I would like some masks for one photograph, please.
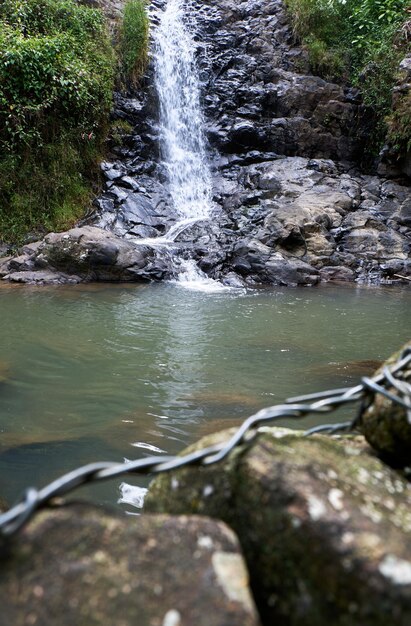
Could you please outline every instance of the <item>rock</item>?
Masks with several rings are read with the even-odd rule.
[[[387,461],[397,467],[409,466],[411,457],[411,409],[407,410],[381,394],[376,394],[371,404],[361,414],[358,426],[371,446]],[[406,350],[411,351],[411,341],[398,352],[393,355],[377,370],[376,374],[382,374],[384,367],[393,365]],[[406,369],[401,375],[401,379],[406,383],[411,384],[411,362]],[[394,387],[389,386],[388,391],[396,396],[400,395]]]
[[[26,250],[26,255],[9,260],[2,272],[5,279],[15,282],[50,284],[73,283],[82,281],[101,280],[132,281],[150,278],[151,266],[155,256],[153,250],[143,246],[139,246],[99,228],[88,226],[82,226],[63,233],[51,233],[44,238],[43,242],[32,250]],[[28,266],[32,267],[34,271],[20,270]]]
[[[320,271],[320,277],[323,282],[334,281],[353,281],[355,277],[354,272],[350,269],[346,267],[342,266],[323,266]]]
[[[270,257],[264,268],[265,273],[267,278],[266,282],[273,284],[288,286],[307,285],[314,285],[318,283],[319,279],[317,270],[301,260],[293,258],[286,258],[278,252]]]
[[[255,626],[259,623],[247,583],[247,575],[235,535],[222,523],[204,518],[157,516],[123,518],[111,515],[100,508],[77,505],[62,510],[38,514],[16,540],[7,559],[2,559],[0,579],[1,622],[15,626],[34,624],[50,624],[88,626],[105,624],[115,626],[180,626],[191,624],[202,626]]]
[[[312,284],[318,280],[395,280],[395,273],[408,275],[411,241],[410,233],[406,226],[411,197],[409,188],[393,183],[382,182],[375,177],[346,172],[331,160],[276,157],[275,160],[236,166],[235,171],[225,168],[223,175],[221,201],[232,224],[233,253],[230,258],[231,268],[242,275],[251,274],[255,282],[276,282],[274,272],[267,271],[266,264],[269,258],[279,254],[292,262],[306,263],[305,270],[298,281],[290,280],[282,284]]]
[[[23,271],[11,272],[5,275],[4,279],[10,282],[26,284],[51,285],[76,284],[82,282],[82,278],[79,276],[66,274],[64,273],[51,271],[45,270],[47,271]]]
[[[104,174],[105,178],[111,181],[117,180],[117,179],[121,178],[123,174],[122,169],[119,163],[101,162],[100,167]]]
[[[208,55],[199,55],[200,70],[205,84],[204,106],[207,118],[209,141],[223,153],[265,149],[287,155],[352,159],[362,141],[356,131],[359,108],[358,99],[339,86],[308,74],[307,53],[294,45],[293,31],[287,21],[284,5],[280,0],[255,0],[241,3],[240,10],[234,0],[205,1],[195,4],[198,37],[206,47]]]
[[[249,568],[252,586],[263,623],[296,626],[344,626],[357,623],[362,626],[409,625],[411,617],[411,486],[407,481],[372,455],[360,436],[347,438],[320,436],[303,437],[301,433],[284,429],[262,427],[252,443],[238,447],[224,461],[214,465],[187,468],[156,478],[150,487],[145,506],[147,511],[209,515],[223,520],[235,530],[240,540]],[[233,434],[233,430],[215,434],[200,441],[194,449],[220,443]]]

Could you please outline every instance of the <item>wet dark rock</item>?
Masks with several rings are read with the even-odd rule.
[[[263,426],[251,444],[240,446],[222,463],[200,468],[183,469],[156,479],[151,485],[145,504],[147,511],[206,514],[226,521],[236,532],[241,542],[250,572],[251,582],[263,623],[296,626],[320,626],[356,624],[363,626],[384,626],[388,623],[407,626],[411,618],[411,546],[408,539],[411,526],[411,488],[409,482],[372,455],[361,437],[340,438],[319,436],[303,437],[301,433]],[[232,434],[233,429],[206,437],[190,449],[221,443]]]
[[[107,162],[102,162],[100,166],[106,179],[112,181],[121,178],[122,174],[123,174],[121,166],[117,163],[115,164]]]
[[[127,518],[115,516],[99,508],[77,505],[63,510],[39,514],[16,540],[7,559],[1,556],[0,587],[1,623],[17,626],[32,624],[95,626],[103,624],[121,626],[182,626],[187,623],[202,626],[258,626],[259,622],[248,587],[247,574],[235,535],[223,523],[199,517],[144,516]]]
[[[299,259],[285,256],[279,252],[273,253],[271,249],[260,242],[256,240],[245,240],[236,244],[234,248],[231,265],[238,274],[249,277],[252,281],[270,283],[276,285],[294,286],[301,285],[313,285],[317,283],[319,279],[317,270]]]
[[[207,57],[199,57],[206,94],[204,102],[208,120],[208,135],[211,143],[222,152],[239,152],[251,149],[274,150],[280,154],[350,159],[358,152],[360,145],[359,137],[356,131],[359,107],[357,92],[348,90],[309,74],[306,53],[293,45],[293,34],[288,24],[283,4],[278,0],[269,3],[265,0],[256,0],[251,3],[241,3],[241,10],[233,0],[222,0],[217,3],[206,1],[197,17],[200,38],[207,46]]]
[[[164,220],[159,217],[150,201],[147,198],[140,194],[129,194],[121,207],[120,211],[123,217],[124,221],[134,225],[135,224],[141,224],[147,226],[158,226],[164,224]]]
[[[138,188],[138,185],[136,181],[133,177],[129,176],[122,176],[119,181],[119,185],[128,189],[132,189],[134,190]]]
[[[380,394],[377,394],[369,407],[363,410],[358,426],[369,443],[383,458],[396,467],[410,466],[411,450],[411,411]],[[391,357],[377,370],[376,374],[382,373],[384,367],[393,365],[399,358],[401,353],[407,350],[411,352],[411,341]],[[402,373],[401,378],[406,384],[411,382],[411,364],[408,364],[406,370]],[[393,396],[401,397],[397,389],[393,386],[387,389]]]

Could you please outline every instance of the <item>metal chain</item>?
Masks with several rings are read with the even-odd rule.
[[[91,463],[67,473],[39,490],[31,487],[26,490],[21,500],[8,511],[0,515],[0,536],[9,537],[18,531],[39,509],[55,505],[56,498],[60,498],[86,483],[103,481],[128,474],[156,474],[173,470],[183,467],[198,465],[207,466],[221,461],[236,447],[250,442],[258,432],[259,426],[265,422],[273,422],[283,418],[300,419],[310,414],[328,413],[346,404],[360,402],[358,414],[353,420],[337,424],[325,424],[309,429],[305,434],[353,432],[358,424],[359,417],[364,408],[370,404],[376,394],[381,394],[405,409],[408,421],[411,426],[411,385],[407,379],[410,375],[411,348],[406,348],[396,363],[389,368],[385,367],[381,373],[373,378],[363,377],[361,383],[354,387],[331,390],[288,399],[286,403],[265,408],[246,419],[229,440],[216,445],[198,450],[183,456],[151,456],[147,458],[122,463],[108,462]],[[395,389],[397,393],[393,393],[388,389]]]

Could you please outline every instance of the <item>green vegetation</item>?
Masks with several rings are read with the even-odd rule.
[[[74,0],[1,0],[0,5],[0,240],[17,243],[23,240],[28,232],[68,228],[83,214],[89,203],[92,190],[98,182],[98,166],[108,128],[108,115],[111,105],[116,63],[124,67],[123,80],[136,80],[136,74],[146,49],[147,23],[142,0],[131,0],[126,11],[131,13],[123,27],[131,21],[133,28],[127,27],[127,47],[127,61],[118,59],[109,37],[103,12],[79,4]],[[140,8],[140,31],[137,27],[136,5]]]
[[[149,25],[144,3],[140,0],[129,0],[125,6],[123,22],[120,30],[119,45],[121,72],[122,80],[135,85],[138,81],[144,67],[147,55],[148,39],[148,27]]]
[[[375,153],[380,148],[388,129],[392,139],[396,134],[396,143],[409,144],[411,140],[411,128],[409,124],[401,124],[394,116],[390,116],[392,95],[391,91],[396,79],[399,62],[411,48],[411,37],[409,25],[409,14],[410,0],[285,0],[292,18],[295,33],[306,45],[313,70],[328,79],[341,80],[349,80],[362,89],[364,102],[373,118],[374,132],[370,141],[369,150]]]

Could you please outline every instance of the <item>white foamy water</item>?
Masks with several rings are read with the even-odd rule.
[[[199,269],[194,260],[180,260],[180,270],[177,278],[174,282],[178,283],[180,286],[191,290],[212,293],[232,290],[232,287],[224,285],[218,281],[209,277]]]
[[[185,218],[175,223],[168,231],[165,235],[157,237],[139,239],[136,243],[140,245],[148,245],[157,247],[162,246],[168,246],[174,244],[176,238],[185,230],[191,226],[199,222],[203,218]]]
[[[159,98],[160,112],[161,152],[169,177],[169,188],[175,210],[183,218],[205,219],[210,216],[212,207],[211,196],[211,176],[207,156],[203,131],[204,123],[200,101],[200,84],[195,59],[195,45],[192,34],[184,19],[187,9],[182,0],[169,0],[164,11],[157,14],[158,25],[154,30],[154,47],[155,83]]]
[[[117,501],[118,504],[127,504],[132,506],[138,509],[142,509],[144,504],[144,500],[147,493],[148,489],[123,482],[119,486],[120,496]]]

